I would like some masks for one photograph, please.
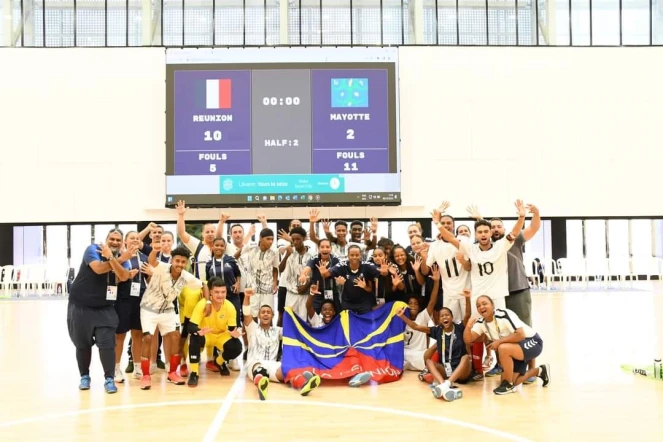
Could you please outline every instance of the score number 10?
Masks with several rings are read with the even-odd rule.
[[[354,171],[358,171],[357,163],[355,162],[350,163],[346,161],[343,165],[343,171],[347,172]],[[346,139],[349,140],[354,140],[355,138],[353,129],[347,129],[346,134]]]

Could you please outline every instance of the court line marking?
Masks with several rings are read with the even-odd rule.
[[[211,442],[216,440],[216,436],[220,430],[227,415],[234,401],[240,390],[244,391],[246,377],[244,375],[244,371],[242,370],[234,382],[230,390],[223,401],[223,402],[214,419],[210,425],[203,439],[203,442]]]
[[[6,422],[0,422],[0,428],[7,428],[37,422],[111,411],[119,411],[143,408],[149,408],[190,405],[221,404],[229,403],[228,410],[231,405],[240,403],[269,405],[270,404],[316,406],[354,410],[378,412],[400,416],[404,416],[457,426],[499,437],[503,439],[519,442],[530,442],[530,440],[520,436],[477,424],[462,421],[445,417],[383,407],[357,404],[348,404],[314,401],[274,400],[262,401],[255,399],[240,399],[229,401],[225,399],[175,401],[139,404],[130,404],[74,411],[65,413],[46,415]]]

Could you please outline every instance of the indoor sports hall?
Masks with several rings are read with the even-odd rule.
[[[242,0],[0,0],[0,277],[1,441],[133,441],[171,439],[198,441],[336,441],[505,440],[510,441],[663,440],[663,206],[658,196],[660,117],[663,113],[663,3],[656,0],[453,0]]]

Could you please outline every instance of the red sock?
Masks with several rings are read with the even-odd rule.
[[[257,374],[254,378],[253,380],[255,385],[258,385],[259,381],[262,379],[263,375],[259,374]]]
[[[432,354],[431,361],[436,362],[434,363],[439,363],[439,353],[436,351]]]
[[[177,355],[171,355],[170,359],[170,363],[169,372],[171,372],[171,373],[176,371],[179,365],[181,357],[178,353]]]
[[[302,374],[298,375],[290,381],[291,385],[296,389],[300,390],[305,384],[306,383],[306,379]]]
[[[472,344],[472,361],[473,367],[475,372],[483,374],[483,364],[484,346],[483,342],[476,342]]]
[[[141,367],[143,375],[149,375],[150,373],[150,362],[149,358],[141,358]]]

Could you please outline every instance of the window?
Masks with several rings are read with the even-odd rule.
[[[40,264],[44,262],[43,251],[43,226],[14,226],[14,266]]]
[[[391,238],[394,244],[399,244],[405,247],[409,246],[410,242],[408,234],[408,228],[414,221],[391,221]]]
[[[77,273],[82,262],[82,259],[85,251],[88,246],[93,243],[91,231],[91,225],[70,225],[70,249],[71,253],[70,258],[70,267],[74,268]]]
[[[98,224],[94,226],[94,243],[100,244],[105,242],[109,232],[115,228],[115,224]]]
[[[608,250],[610,258],[620,258],[629,256],[629,221],[625,219],[612,219],[608,221]]]
[[[566,228],[567,258],[579,259],[584,257],[583,248],[583,227],[582,220],[566,220]]]
[[[532,239],[526,243],[525,250],[526,260],[538,258],[542,261],[545,259],[552,259],[551,246],[551,236],[550,232],[551,228],[551,221],[542,221],[540,229]],[[525,223],[529,226],[529,221]]]
[[[651,257],[653,249],[652,227],[653,223],[651,219],[635,219],[631,221],[631,254],[635,257]]]
[[[585,244],[585,253],[587,258],[606,258],[606,225],[605,220],[585,220],[584,230]]]
[[[68,251],[67,225],[53,225],[51,226],[46,226],[46,257],[49,268],[57,269],[58,273],[60,276],[65,274],[65,270],[69,268]]]

